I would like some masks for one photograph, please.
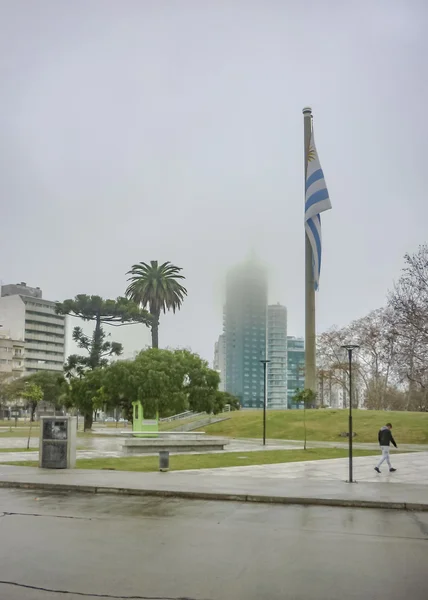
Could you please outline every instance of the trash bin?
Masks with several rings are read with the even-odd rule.
[[[165,450],[163,450],[159,452],[159,470],[162,472],[167,472],[169,469],[169,451]]]
[[[76,417],[59,417],[45,416],[40,419],[39,468],[61,469],[74,468],[76,459]]]

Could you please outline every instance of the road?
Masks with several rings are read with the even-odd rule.
[[[338,508],[277,506],[134,497],[109,496],[36,494],[30,491],[0,490],[0,581],[59,591],[51,592],[0,583],[0,599],[5,600],[73,600],[89,598],[128,597],[206,600],[386,600],[427,600],[428,513],[411,513]]]

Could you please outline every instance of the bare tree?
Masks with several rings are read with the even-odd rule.
[[[428,411],[427,397],[428,393],[428,244],[419,247],[416,253],[404,255],[405,264],[400,278],[389,295],[388,303],[393,315],[394,327],[397,334],[398,343],[397,348],[398,369],[402,382],[407,382],[408,388],[408,409]]]
[[[360,347],[358,353],[358,372],[365,386],[366,403],[368,407],[375,409],[387,409],[385,402],[386,393],[392,380],[397,379],[395,368],[398,335],[393,323],[392,312],[389,308],[381,308],[371,312],[366,316],[352,322],[349,328],[351,339]]]
[[[323,402],[326,395],[326,391],[324,383],[327,378],[329,384],[328,388],[329,400],[329,404],[331,404],[331,397],[333,385],[339,386],[343,391],[344,397],[346,397],[347,390],[346,375],[348,367],[345,355],[342,346],[348,341],[349,335],[348,328],[341,328],[334,327],[329,330],[320,334],[317,338],[317,353],[319,369],[318,371],[320,379],[323,383]]]

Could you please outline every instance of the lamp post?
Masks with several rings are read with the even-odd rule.
[[[353,351],[358,349],[359,345],[347,344],[342,346],[347,351],[348,355],[349,369],[349,423],[348,427],[349,443],[349,478],[348,483],[354,483],[353,476],[353,433],[352,410],[352,359]]]
[[[263,444],[265,447],[266,443],[266,421],[267,399],[267,364],[271,361],[270,360],[265,360],[267,359],[259,361],[263,364],[264,382],[264,391],[263,414]]]

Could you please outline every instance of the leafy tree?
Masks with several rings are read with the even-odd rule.
[[[105,381],[105,371],[107,370],[100,367],[93,370],[88,371],[80,378],[75,378],[71,380],[67,397],[67,407],[73,406],[83,413],[85,420],[86,427],[86,415],[92,415],[94,411],[103,407],[106,401],[103,385]]]
[[[35,420],[33,418],[38,403],[43,399],[43,391],[40,386],[35,383],[27,382],[25,387],[21,394],[23,398],[27,399],[30,407],[32,417],[31,420]]]
[[[26,389],[28,385],[35,385],[39,386],[43,394],[43,400],[51,404],[57,409],[64,405],[64,396],[66,392],[66,381],[62,372],[48,371],[39,371],[23,377],[16,379],[9,383],[7,393],[10,398],[26,397],[22,394]]]
[[[151,318],[148,312],[140,308],[134,301],[119,296],[116,300],[104,299],[99,296],[90,296],[81,294],[72,299],[68,299],[61,303],[57,303],[56,310],[58,314],[77,316],[85,321],[91,321],[95,323],[95,327],[92,336],[85,335],[80,327],[75,327],[73,331],[73,338],[80,348],[88,351],[88,356],[71,355],[66,362],[65,371],[68,377],[77,376],[81,377],[87,369],[93,370],[106,365],[108,361],[108,357],[121,355],[123,345],[106,340],[106,335],[103,329],[102,325],[119,326],[138,323],[150,326]],[[93,412],[89,404],[85,401],[84,422],[84,430],[92,428]]]
[[[34,383],[29,382],[25,387],[22,393],[22,397],[28,400],[30,406],[31,414],[29,433],[27,444],[27,450],[30,446],[30,441],[32,428],[32,424],[34,420],[34,415],[37,405],[43,398],[43,392],[40,386]]]
[[[106,335],[102,327],[97,342],[99,343],[96,355],[94,348],[94,335],[90,336],[86,335],[80,327],[74,327],[72,335],[73,340],[77,343],[78,347],[87,351],[89,355],[85,356],[74,354],[69,356],[65,364],[64,368],[67,378],[71,378],[77,376],[81,377],[86,370],[106,366],[110,357],[115,356],[120,356],[123,350],[122,343],[106,341]]]
[[[230,400],[230,396],[220,396],[218,391],[219,377],[218,373],[208,367],[208,363],[188,350],[171,350],[149,349],[141,352],[134,360],[116,362],[103,369],[102,383],[99,387],[103,389],[103,396],[108,406],[121,408],[130,420],[132,413],[132,402],[138,399],[142,402],[145,418],[153,418],[157,415],[164,417],[188,410],[214,412],[219,410]]]
[[[0,372],[0,411],[2,414],[2,418],[4,418],[5,407],[5,403],[9,400],[9,386],[8,381],[12,375],[8,372]]]
[[[180,274],[182,269],[170,263],[169,261],[159,265],[157,261],[152,261],[148,264],[143,262],[133,265],[131,269],[128,273],[130,283],[125,293],[128,298],[140,305],[144,308],[148,308],[152,319],[151,323],[152,345],[153,348],[158,348],[159,344],[158,334],[160,314],[170,310],[174,312],[180,309],[185,296],[187,295],[187,289],[178,281],[186,278]]]
[[[101,325],[119,326],[140,323],[150,326],[151,319],[147,311],[140,309],[136,303],[120,296],[116,300],[104,299],[99,296],[91,296],[80,294],[73,299],[69,299],[56,305],[56,313],[64,315],[71,315],[80,318],[84,321],[93,321],[95,325],[94,331],[90,340],[85,336],[80,328],[76,327],[73,334],[75,340],[79,343],[81,348],[85,348],[90,354],[86,365],[93,370],[99,366],[105,352],[112,349],[113,343],[105,342],[105,335]],[[120,345],[116,344],[116,351]]]
[[[294,402],[298,405],[303,403],[304,423],[304,450],[308,449],[307,448],[307,438],[306,415],[306,408],[315,406],[316,400],[316,393],[311,389],[305,389],[301,390],[297,390],[293,398]]]
[[[223,411],[227,404],[232,411],[240,409],[240,404],[238,398],[227,392],[221,391],[217,391],[215,397],[214,404],[212,408],[213,414],[217,414]]]

